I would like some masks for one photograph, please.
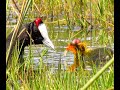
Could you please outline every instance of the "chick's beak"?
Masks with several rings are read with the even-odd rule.
[[[49,38],[46,26],[44,25],[46,24],[39,24],[38,28],[41,34],[44,39],[42,42],[43,42],[43,44],[53,49],[55,49],[53,44],[51,40]]]

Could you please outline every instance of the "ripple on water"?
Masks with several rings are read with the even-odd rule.
[[[65,70],[66,68],[65,62],[68,66],[72,64],[73,64],[74,56],[70,51],[69,53],[68,51],[67,56],[64,57],[63,54],[65,49],[61,49],[58,51],[55,51],[51,49],[48,49],[48,52],[42,57],[43,61],[43,63],[49,66],[52,66],[52,71],[54,67],[54,70],[58,69],[58,65],[61,64],[62,68],[62,70]],[[40,62],[41,52],[46,48],[38,46],[33,46],[31,52],[32,50],[32,59],[34,63],[36,69],[39,64],[39,62],[42,63]],[[28,57],[29,55],[29,49],[30,48],[26,47],[24,53],[24,57]],[[87,65],[85,69],[91,71],[92,69],[88,66]],[[57,48],[63,48],[63,46],[57,46],[56,49],[57,50]],[[92,48],[96,48],[94,45]]]

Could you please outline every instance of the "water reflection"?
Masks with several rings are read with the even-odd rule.
[[[42,47],[38,45],[38,46],[35,45],[34,47],[33,44],[31,48],[32,48],[31,52],[32,52],[31,56],[32,54],[32,60],[34,61],[34,65],[35,63],[37,66],[40,61],[41,54],[43,50],[48,49],[48,50],[44,56],[42,57],[44,65],[45,64],[54,66],[54,68],[58,68],[58,64],[62,64],[60,65],[64,66],[64,62],[68,62],[68,64],[72,64],[73,62],[73,58],[74,60],[73,55],[74,54],[68,53],[69,54],[65,57],[64,58],[63,53],[65,49],[65,47],[59,46],[57,46],[56,50],[57,51],[55,51],[51,49],[46,47]],[[26,47],[24,51],[24,58],[28,58],[29,57],[29,53],[30,53],[29,47]],[[57,50],[58,47],[60,49]]]
[[[34,66],[36,70],[39,65],[39,63],[42,63],[42,62],[46,65],[47,65],[49,68],[50,66],[52,71],[56,70],[55,71],[57,70],[59,65],[61,65],[61,69],[63,70],[66,70],[66,67],[72,64],[73,64],[74,56],[70,51],[69,53],[68,51],[67,56],[62,55],[64,54],[64,51],[66,47],[64,46],[57,46],[55,47],[56,51],[53,50],[49,48],[43,46],[42,48],[41,45],[33,45],[31,46],[32,50],[31,51],[32,55],[32,59],[30,59],[34,62]],[[29,47],[26,47],[24,51],[24,57],[28,58],[29,57],[29,53],[30,53]],[[92,70],[90,66],[86,66],[86,70],[90,70],[90,71]],[[43,51],[46,51],[44,50],[48,50],[43,56],[42,55]],[[40,57],[41,59],[41,56],[43,61],[41,62]],[[96,48],[95,46],[91,48]]]

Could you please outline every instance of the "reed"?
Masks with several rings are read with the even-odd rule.
[[[14,48],[13,45],[14,47],[14,43],[16,39],[16,37],[18,34],[18,32],[20,28],[22,23],[27,11],[30,4],[31,0],[29,1],[24,2],[26,1],[24,1],[22,6],[22,10],[20,16],[18,20],[18,22],[15,29],[13,33],[13,35],[11,39],[10,45],[7,52],[6,61],[6,65],[9,58],[13,48]]]

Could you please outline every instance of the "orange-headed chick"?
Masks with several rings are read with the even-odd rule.
[[[80,65],[80,57],[78,56],[84,55],[86,50],[86,44],[84,43],[80,43],[82,42],[78,39],[74,39],[70,44],[67,45],[69,46],[67,46],[65,51],[64,54],[66,57],[67,51],[71,51],[74,55],[74,63],[70,66],[68,67],[68,71],[76,71],[76,70]]]
[[[70,66],[68,67],[68,71],[76,71],[76,67],[77,69],[80,65],[80,57],[82,57],[82,60],[84,56],[84,60],[83,61],[89,60],[89,61],[104,60],[102,61],[109,59],[113,57],[109,55],[113,55],[113,51],[109,48],[104,48],[106,47],[91,49],[93,48],[87,48],[87,47],[86,43],[82,42],[78,39],[74,39],[70,44],[67,45],[69,46],[67,46],[65,51],[64,54],[66,57],[67,51],[71,51],[74,55],[74,63]],[[106,57],[109,56],[108,58]],[[84,62],[83,63],[84,65]]]

